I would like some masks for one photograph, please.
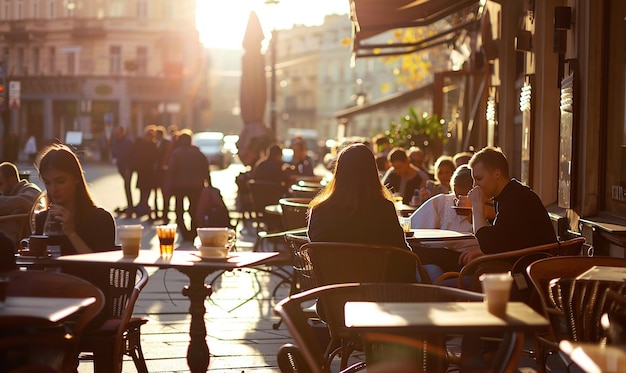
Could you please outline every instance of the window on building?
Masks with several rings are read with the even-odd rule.
[[[33,74],[38,75],[40,72],[40,48],[38,47],[34,47],[32,51],[32,64]]]
[[[71,52],[67,52],[67,74],[70,75],[76,75],[78,74],[78,70],[77,61],[78,53],[73,51]]]
[[[16,53],[16,63],[14,67],[17,74],[17,75],[21,75],[24,74],[24,49],[20,47],[21,48],[17,48]]]
[[[122,0],[110,0],[109,11],[109,17],[123,17],[124,15],[124,1]]]
[[[3,4],[3,10],[2,15],[3,19],[8,20],[12,19],[11,18],[11,12],[10,14],[11,6],[9,0],[5,0]]]
[[[48,70],[49,74],[55,74],[57,73],[56,68],[56,51],[55,47],[50,47],[48,51]]]
[[[48,3],[48,18],[51,19],[52,19],[56,18],[56,7],[55,0],[49,0]]]
[[[626,49],[614,46],[619,45],[624,46],[623,31],[626,26],[626,6],[621,2],[611,2],[609,21],[604,23],[609,31],[606,54],[608,62],[606,102],[606,149],[603,155],[606,159],[600,164],[606,164],[606,169],[599,168],[598,173],[599,177],[604,179],[604,187],[600,192],[604,197],[604,205],[600,197],[600,210],[626,219],[626,101]],[[579,161],[585,155],[578,155]],[[580,176],[583,180],[588,176]]]
[[[139,75],[146,75],[147,73],[148,61],[148,51],[147,47],[143,46],[139,46],[138,48],[137,46],[137,56],[136,60],[137,64],[137,68],[136,73]]]
[[[24,5],[23,0],[19,0],[16,4],[16,17],[14,17],[18,20],[20,20],[24,19]]]
[[[110,47],[110,63],[109,72],[112,74],[120,74],[121,72],[122,59],[121,52],[121,46],[115,45],[111,46]]]
[[[39,5],[40,0],[32,0],[32,18],[37,19],[40,17],[40,3]]]
[[[138,18],[143,19],[149,18],[148,17],[148,1],[146,0],[138,0],[137,7],[137,14]]]
[[[68,17],[73,17],[75,13],[76,3],[74,0],[65,0],[64,2],[64,6],[65,16]]]

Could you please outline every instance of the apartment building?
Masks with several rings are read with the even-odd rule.
[[[4,134],[11,130],[16,131],[22,140],[29,134],[35,135],[39,144],[58,137],[62,142],[67,131],[81,131],[86,138],[103,139],[109,136],[111,127],[118,124],[127,126],[132,134],[139,134],[145,125],[152,123],[173,124],[193,129],[198,125],[197,120],[208,107],[208,85],[206,79],[205,56],[195,25],[195,0],[0,0],[0,60],[6,87],[12,81],[20,83],[19,107],[15,102],[3,116]]]

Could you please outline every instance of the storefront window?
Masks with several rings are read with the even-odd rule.
[[[626,76],[626,47],[623,36],[626,29],[625,12],[626,6],[616,7],[622,11],[618,12],[611,11],[610,38],[608,52],[607,100],[606,165],[606,172],[604,189],[604,206],[601,205],[601,209],[610,214],[626,219],[626,86],[625,82]]]

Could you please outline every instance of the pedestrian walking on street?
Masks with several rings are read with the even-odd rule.
[[[153,124],[145,127],[143,137],[136,140],[132,152],[132,169],[137,172],[136,188],[140,190],[140,197],[139,202],[135,208],[135,212],[138,218],[146,215],[150,215],[151,210],[148,203],[150,194],[155,185],[155,171],[158,161],[158,155],[156,145],[154,141],[156,127]]]
[[[193,241],[198,223],[193,217],[193,210],[197,207],[201,192],[204,186],[209,185],[209,164],[206,158],[197,147],[192,145],[192,132],[189,130],[182,130],[178,137],[176,145],[171,155],[168,165],[168,181],[171,185],[173,194],[176,199],[176,221],[182,237],[184,241]],[[189,212],[191,224],[189,229],[186,227],[184,217],[184,199],[187,198],[190,211]]]
[[[131,191],[131,179],[133,171],[132,172],[131,161],[134,141],[127,133],[126,128],[122,126],[118,126],[115,130],[111,146],[112,161],[117,167],[119,173],[122,177],[124,182],[124,190],[127,202],[127,208],[120,208],[120,212],[125,213],[129,217],[133,215],[134,208]]]

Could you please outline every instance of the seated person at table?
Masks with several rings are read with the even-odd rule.
[[[430,192],[432,196],[440,194],[446,194],[451,191],[451,187],[450,183],[454,170],[455,172],[456,167],[451,157],[447,156],[442,156],[437,159],[434,166],[435,176],[435,182],[431,181],[432,180],[427,181],[426,187]]]
[[[406,241],[403,230],[400,226],[390,192],[382,185],[378,175],[374,155],[368,147],[362,144],[352,144],[343,149],[339,154],[334,171],[334,176],[325,188],[310,203],[308,230],[308,236],[311,241],[324,242],[348,242],[387,245],[411,250]]]
[[[464,165],[454,171],[451,181],[452,192],[444,194],[439,194],[432,197],[422,204],[411,216],[411,228],[434,229],[443,229],[461,232],[473,232],[471,218],[471,214],[465,215],[458,214],[454,209],[458,196],[466,196],[469,191],[472,187],[473,181],[469,167]]]
[[[480,248],[472,251],[461,253],[463,263],[482,255],[517,250],[533,246],[557,242],[556,236],[546,209],[538,195],[515,179],[510,178],[507,160],[504,154],[498,149],[491,147],[487,147],[473,155],[469,163],[474,181],[474,188],[469,192],[468,197],[472,206],[472,216],[475,235],[479,242]],[[484,217],[485,202],[493,197],[496,216],[492,224]]]
[[[62,225],[62,235],[60,242],[62,255],[107,251],[115,248],[115,222],[111,214],[102,208],[96,206],[87,188],[82,167],[77,157],[67,146],[55,144],[43,150],[38,159],[36,167],[46,189],[49,208],[36,216],[36,234],[43,234],[45,221],[49,215]]]
[[[390,151],[388,158],[392,166],[387,172],[383,178],[382,183],[395,194],[402,196],[404,204],[410,204],[413,194],[415,189],[421,189],[425,187],[426,181],[419,174],[417,167],[411,164],[409,159],[404,149],[397,147]]]
[[[301,136],[296,136],[291,142],[291,148],[293,151],[293,158],[289,166],[286,170],[291,180],[292,181],[296,181],[298,176],[314,176],[313,160],[307,155],[307,146],[305,141]]]
[[[275,143],[268,148],[266,156],[257,163],[252,172],[253,179],[263,181],[275,182],[281,184],[286,184],[288,180],[287,175],[283,169],[284,165],[282,158],[282,147]]]
[[[35,201],[41,192],[38,186],[23,179],[20,180],[17,167],[13,163],[7,162],[2,162],[0,166],[0,216],[15,214],[29,213]],[[21,228],[21,223],[17,221],[8,221],[0,223],[0,231],[4,232],[12,242],[17,237]],[[17,241],[12,243],[16,245]]]

